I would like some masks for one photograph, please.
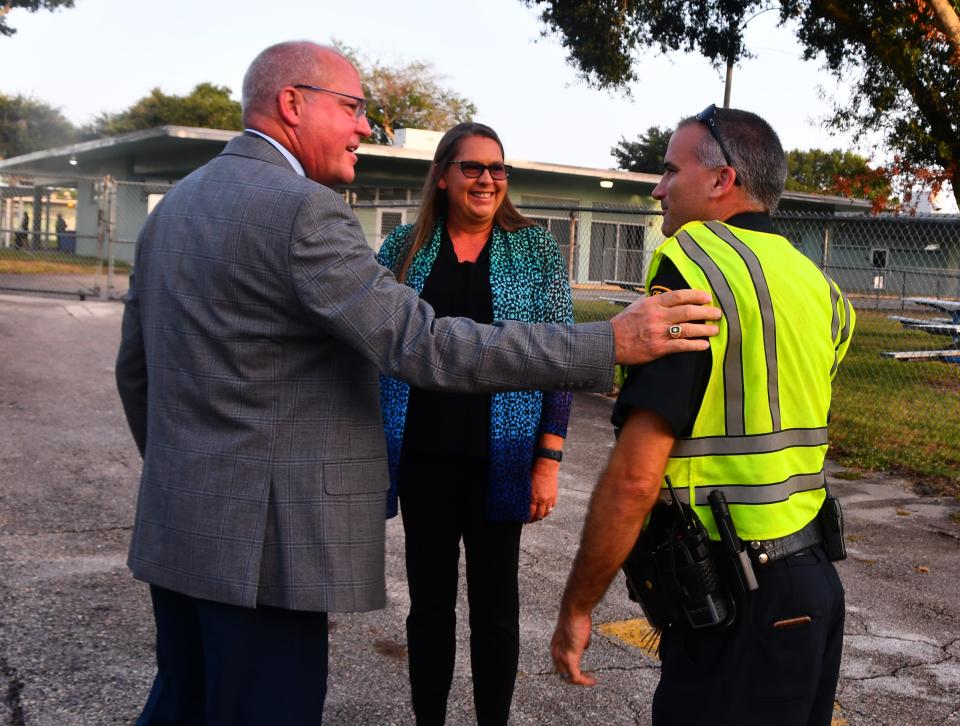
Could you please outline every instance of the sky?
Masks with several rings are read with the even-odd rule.
[[[325,43],[336,39],[360,51],[367,58],[389,64],[423,60],[432,62],[446,85],[473,100],[479,110],[476,119],[497,129],[511,158],[604,168],[616,166],[609,152],[622,136],[632,140],[652,125],[669,126],[723,98],[723,75],[696,54],[644,55],[631,94],[590,89],[565,60],[565,53],[557,38],[543,38],[537,12],[516,0],[408,0],[353,2],[286,0],[165,0],[76,0],[76,7],[51,13],[13,10],[7,20],[19,32],[0,41],[0,93],[29,95],[57,107],[76,125],[91,121],[99,111],[122,111],[155,87],[172,94],[184,94],[204,80],[230,87],[238,99],[243,71],[259,50],[278,41],[303,38]],[[830,110],[829,97],[844,91],[816,62],[802,62],[801,50],[789,30],[776,28],[776,12],[755,17],[747,26],[747,45],[757,57],[742,62],[733,74],[732,105],[759,113],[777,129],[785,148],[843,148],[875,157],[873,148],[854,148],[847,138],[828,135],[820,123]]]

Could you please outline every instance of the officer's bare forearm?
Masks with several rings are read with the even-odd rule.
[[[656,501],[662,475],[674,441],[673,433],[664,419],[657,414],[636,409],[629,417],[591,499],[579,549],[570,574],[561,605],[561,611],[572,614],[590,612],[602,598],[614,576],[632,549],[646,516]]]

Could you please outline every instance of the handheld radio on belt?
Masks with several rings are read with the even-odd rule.
[[[708,535],[694,511],[679,502],[668,475],[665,479],[672,503],[658,503],[652,516],[650,526],[640,537],[623,567],[631,597],[640,602],[652,626],[662,628],[677,622],[683,616],[693,629],[725,625],[732,621],[735,611],[733,602],[723,585],[720,569],[710,550]]]

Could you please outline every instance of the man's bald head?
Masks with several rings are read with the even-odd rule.
[[[271,46],[262,51],[252,62],[244,76],[242,90],[243,124],[248,127],[251,114],[273,115],[279,91],[285,86],[306,83],[325,86],[330,67],[351,63],[334,48],[307,41],[288,41]]]

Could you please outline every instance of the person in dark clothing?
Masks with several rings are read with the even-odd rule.
[[[27,245],[27,241],[30,222],[30,215],[24,210],[20,227],[20,231],[15,234],[15,247],[18,249],[25,249]]]
[[[492,394],[458,394],[411,387],[393,378],[382,379],[382,395],[392,483],[388,513],[395,514],[398,493],[406,538],[406,562],[411,604],[407,625],[412,702],[418,726],[444,723],[454,665],[457,581],[461,539],[465,550],[471,635],[470,646],[477,720],[481,726],[507,724],[519,656],[519,547],[522,525],[548,517],[558,498],[558,476],[572,393],[525,391]],[[555,239],[515,210],[507,195],[510,167],[504,164],[503,147],[494,131],[483,124],[462,123],[449,130],[439,143],[425,187],[417,224],[398,227],[384,243],[378,259],[430,303],[438,317],[462,316],[486,323],[503,320],[564,323],[573,322],[571,295],[564,262]]]

